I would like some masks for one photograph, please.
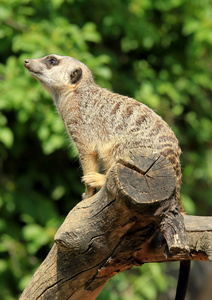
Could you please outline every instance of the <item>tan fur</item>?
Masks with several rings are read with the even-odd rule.
[[[178,202],[181,203],[180,196],[181,176],[180,157],[181,151],[179,147],[178,142],[173,132],[167,124],[152,110],[145,105],[131,98],[114,93],[100,87],[94,82],[91,72],[85,65],[73,58],[69,57],[55,55],[51,55],[40,59],[26,60],[25,65],[31,73],[49,92],[53,97],[59,113],[64,121],[67,131],[78,149],[83,170],[83,180],[86,185],[86,192],[89,197],[94,194],[96,188],[101,188],[105,181],[105,175],[109,168],[113,166],[120,157],[126,155],[127,151],[148,148],[163,155],[169,159],[175,169],[177,181],[176,197]],[[99,174],[99,167],[103,168],[103,174]],[[51,63],[57,60],[57,63]]]

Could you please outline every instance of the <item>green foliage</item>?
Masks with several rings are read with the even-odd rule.
[[[81,173],[76,157],[76,152],[70,143],[63,124],[56,112],[50,97],[28,73],[23,66],[24,59],[39,57],[52,53],[72,56],[86,63],[93,72],[98,84],[120,93],[134,97],[156,110],[170,125],[176,133],[183,151],[182,159],[183,179],[182,195],[184,205],[188,213],[211,214],[212,208],[212,150],[212,86],[211,81],[212,51],[212,9],[209,0],[196,1],[176,0],[163,1],[117,0],[105,1],[87,0],[0,0],[0,88],[1,92],[0,107],[0,284],[0,298],[4,300],[16,299],[27,283],[33,273],[50,249],[55,232],[70,209],[80,200],[83,187],[80,182]],[[160,266],[153,264],[134,270],[129,273],[117,275],[105,288],[98,299],[154,299],[170,285],[162,275]]]
[[[158,294],[166,291],[168,287],[173,282],[170,277],[168,281],[163,275],[164,265],[162,269],[160,264],[146,264],[142,268],[135,267],[131,270],[126,273],[122,273],[115,277],[106,286],[101,293],[97,298],[97,300],[120,300],[118,299],[126,300],[130,299],[137,300],[158,300]]]

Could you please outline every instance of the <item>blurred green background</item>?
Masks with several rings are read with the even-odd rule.
[[[183,151],[182,158],[183,183],[182,190],[183,204],[188,214],[212,215],[212,67],[212,4],[210,0],[154,0],[112,0],[108,1],[94,0],[0,0],[0,237],[0,300],[16,300],[35,271],[47,254],[53,243],[54,234],[69,211],[81,198],[84,188],[80,181],[81,173],[77,155],[71,147],[69,139],[62,122],[48,94],[23,66],[25,59],[41,57],[52,53],[72,56],[88,65],[92,71],[98,84],[116,92],[133,97],[151,107],[166,120],[175,132]],[[176,281],[177,264],[150,264],[115,276],[107,285],[97,299],[101,300],[142,300],[173,299]]]

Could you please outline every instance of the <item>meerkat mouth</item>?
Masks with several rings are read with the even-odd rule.
[[[34,76],[38,77],[42,75],[42,72],[33,70],[31,66],[30,65],[28,60],[25,60],[24,66],[26,67],[31,74],[33,76]]]
[[[32,76],[36,79],[41,79],[41,78],[43,74],[41,72],[37,71],[35,71],[27,67],[28,70]]]
[[[24,65],[33,76],[33,74],[38,75],[42,75],[42,73],[38,71],[33,70],[29,65],[26,64]]]
[[[28,69],[31,74],[37,76],[42,75],[42,73],[41,72]]]

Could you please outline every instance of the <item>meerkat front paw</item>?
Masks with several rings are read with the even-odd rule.
[[[101,174],[96,172],[92,172],[87,174],[82,177],[82,182],[83,182],[88,186],[95,188],[100,188],[104,185],[106,178],[107,177],[103,174]]]

